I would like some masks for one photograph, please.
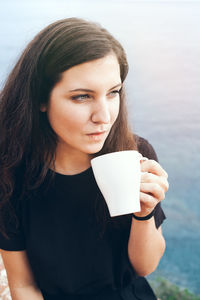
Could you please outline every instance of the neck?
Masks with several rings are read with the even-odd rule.
[[[89,168],[91,165],[90,161],[92,157],[88,154],[83,153],[78,151],[62,151],[64,150],[60,148],[62,147],[57,147],[56,153],[56,157],[54,166],[52,169],[58,173],[64,174],[67,175],[74,175],[82,172]]]

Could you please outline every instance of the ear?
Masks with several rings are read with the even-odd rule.
[[[46,104],[41,104],[40,107],[40,111],[42,112],[46,112],[47,110]]]

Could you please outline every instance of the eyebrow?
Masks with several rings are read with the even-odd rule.
[[[90,89],[80,88],[76,89],[70,90],[70,92],[80,91],[89,92],[94,92],[92,93],[96,92]],[[122,88],[122,83],[120,83],[116,85],[110,89],[109,90],[109,91],[121,86]]]

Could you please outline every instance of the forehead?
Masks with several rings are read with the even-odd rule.
[[[77,65],[69,69],[62,73],[61,81],[59,83],[69,87],[71,89],[77,88],[77,86],[81,85],[81,87],[87,86],[113,85],[121,83],[120,72],[120,67],[117,58],[114,54],[110,54],[105,57]]]

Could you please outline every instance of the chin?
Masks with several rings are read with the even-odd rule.
[[[97,145],[93,147],[89,147],[85,152],[88,154],[93,154],[98,153],[101,149],[102,151],[102,149],[104,145],[104,144],[98,146]]]

